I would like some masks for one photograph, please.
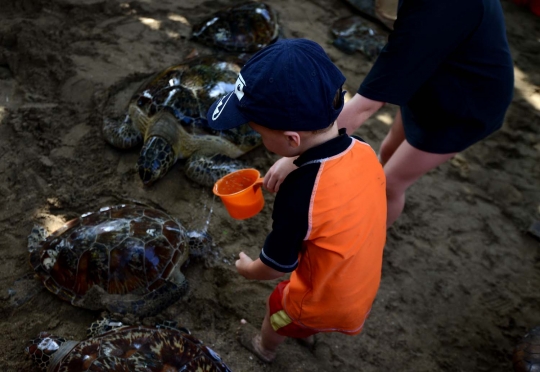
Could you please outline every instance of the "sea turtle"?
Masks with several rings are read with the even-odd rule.
[[[75,305],[93,310],[106,309],[114,313],[144,316],[156,314],[183,296],[188,288],[188,284],[179,267],[187,260],[189,254],[202,255],[210,249],[211,239],[206,233],[193,231],[189,232],[178,222],[165,212],[143,205],[123,205],[102,208],[96,212],[84,214],[68,222],[62,227],[47,237],[44,228],[35,226],[28,238],[31,266],[47,289],[62,299]]]
[[[269,5],[262,3],[251,1],[218,11],[194,26],[192,30],[192,38],[204,44],[224,49],[233,52],[255,52],[276,40],[280,32],[276,12]]]
[[[185,168],[188,177],[204,186],[211,186],[223,175],[245,167],[239,162],[233,160],[261,144],[261,136],[246,124],[232,130],[214,131],[208,126],[206,115],[212,103],[233,90],[240,70],[243,63],[239,58],[231,55],[226,57],[208,56],[190,58],[178,65],[165,69],[143,84],[132,97],[128,105],[127,113],[123,121],[116,121],[105,117],[103,128],[104,137],[114,147],[125,149],[144,143],[137,164],[139,175],[144,184],[149,185],[164,175],[178,159],[188,159]]]
[[[538,326],[529,331],[518,344],[515,348],[513,355],[513,364],[515,372],[535,372],[540,371],[540,326]]]
[[[91,371],[126,372],[130,371],[137,372],[179,371],[186,372],[232,372],[229,368],[221,359],[219,355],[196,338],[190,335],[186,329],[176,328],[174,323],[167,322],[163,325],[149,326],[129,326],[106,319],[99,322],[93,323],[88,331],[89,335],[85,341],[71,341],[46,332],[41,332],[36,339],[29,342],[25,351],[40,368],[44,372],[80,372]]]
[[[350,16],[336,20],[331,29],[334,39],[333,43],[336,47],[345,52],[351,54],[356,51],[360,51],[371,60],[375,59],[379,54],[386,43],[386,38],[370,27],[367,24],[360,16]]]

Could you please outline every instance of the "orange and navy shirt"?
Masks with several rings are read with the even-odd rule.
[[[360,332],[372,306],[380,283],[383,249],[386,238],[386,184],[383,170],[372,148],[361,139],[346,135],[342,129],[339,136],[305,152],[294,161],[299,168],[289,174],[281,185],[274,202],[272,230],[266,239],[260,255],[261,262],[278,271],[292,272],[289,284],[285,290],[282,304],[288,316],[296,323],[323,332],[341,332],[354,335]]]

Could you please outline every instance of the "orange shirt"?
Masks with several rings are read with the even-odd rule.
[[[289,285],[284,291],[283,306],[288,315],[294,322],[319,331],[336,331],[351,334],[359,333],[370,310],[380,283],[383,249],[386,237],[386,205],[385,178],[382,168],[372,148],[364,142],[340,132],[340,136],[305,152],[294,162],[300,167],[288,176],[280,187],[274,206],[273,229],[267,238],[260,257],[265,264],[279,271],[292,272]]]

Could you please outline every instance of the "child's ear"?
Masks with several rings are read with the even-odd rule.
[[[300,146],[301,140],[301,138],[298,132],[290,131],[285,131],[283,134],[286,136],[289,144],[292,148],[296,148]]]

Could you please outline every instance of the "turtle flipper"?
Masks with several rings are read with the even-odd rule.
[[[165,320],[161,322],[156,324],[156,328],[161,329],[167,329],[176,330],[184,333],[188,335],[192,335],[188,328],[178,326],[178,322],[175,321]]]
[[[246,165],[239,161],[224,155],[216,155],[209,157],[201,155],[193,155],[187,160],[185,167],[185,172],[188,178],[204,186],[212,187],[215,182],[227,174],[241,169],[245,169]]]
[[[37,249],[38,249],[41,244],[41,243],[45,241],[48,235],[47,230],[43,227],[39,225],[34,225],[31,232],[28,237],[28,250],[29,252],[33,252]]]
[[[122,322],[113,320],[112,318],[104,317],[103,319],[96,321],[91,324],[87,330],[87,338],[95,337],[103,334],[117,328],[123,327],[124,325]]]
[[[158,179],[164,176],[176,161],[176,157],[171,144],[161,137],[155,136],[149,138],[145,143],[140,153],[137,165],[140,178],[145,185],[149,185]]]
[[[102,130],[106,141],[114,147],[122,149],[128,149],[136,146],[142,143],[142,135],[138,129],[134,127],[134,126],[128,114],[122,123],[106,118],[105,117]]]

